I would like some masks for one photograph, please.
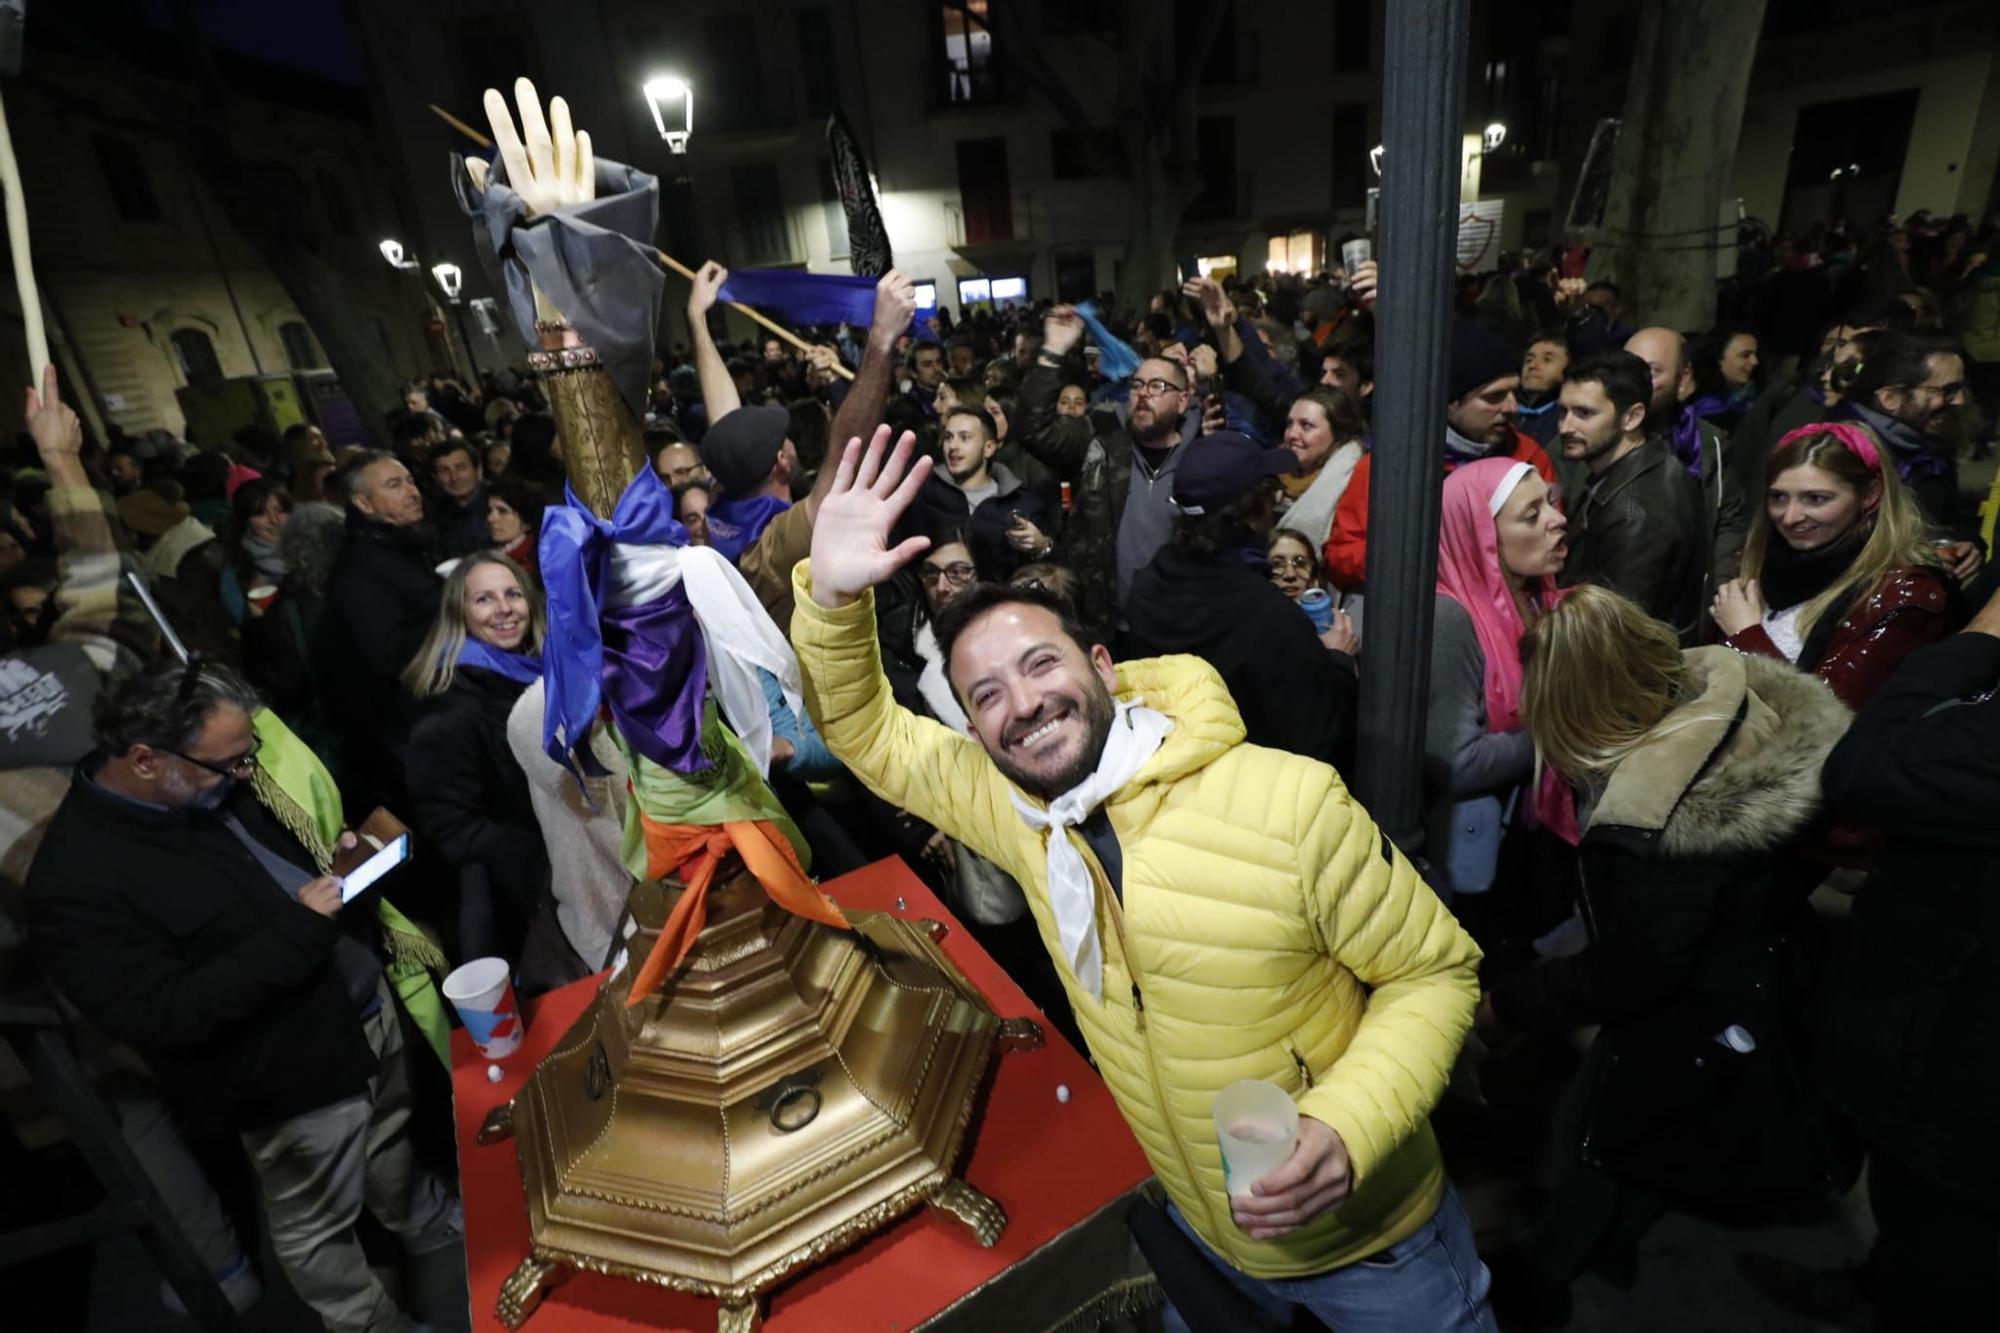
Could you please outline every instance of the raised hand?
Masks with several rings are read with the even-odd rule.
[[[1047,312],[1044,319],[1043,350],[1054,356],[1064,356],[1080,342],[1084,329],[1082,319],[1071,305],[1057,305]]]
[[[886,350],[893,347],[895,340],[908,328],[916,308],[916,296],[914,282],[899,270],[891,269],[878,281],[875,304],[870,330],[870,339]]]
[[[687,304],[687,312],[691,323],[700,323],[717,301],[720,287],[726,283],[730,271],[715,261],[711,260],[704,263],[694,276]]]
[[[912,537],[890,548],[889,540],[897,521],[912,502],[932,468],[928,456],[909,466],[916,438],[906,431],[884,463],[890,432],[886,425],[878,427],[864,453],[859,438],[851,439],[843,449],[832,486],[820,504],[813,528],[811,555],[811,598],[822,607],[837,608],[853,603],[865,590],[883,581],[930,546],[928,537]]]
[[[1205,318],[1213,329],[1235,324],[1236,311],[1219,283],[1210,278],[1196,277],[1186,281],[1183,286],[1183,294],[1199,302]]]
[[[43,460],[53,457],[78,458],[84,441],[81,425],[75,411],[60,399],[56,369],[48,364],[43,371],[42,386],[39,394],[33,387],[26,390],[25,418],[29,431]]]
[[[1355,266],[1348,280],[1349,292],[1355,304],[1364,309],[1372,309],[1377,297],[1377,264],[1373,259]]]
[[[594,199],[594,161],[589,133],[573,130],[568,105],[562,97],[551,99],[546,120],[533,83],[525,77],[515,80],[515,94],[520,116],[520,130],[518,134],[504,96],[498,89],[486,89],[483,101],[497,150],[507,169],[509,186],[520,196],[531,215],[550,213],[561,207]]]

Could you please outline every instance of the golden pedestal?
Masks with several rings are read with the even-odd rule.
[[[997,1018],[934,941],[944,926],[857,911],[847,933],[794,916],[771,902],[751,876],[740,874],[710,895],[709,922],[682,968],[652,997],[627,1007],[632,964],[613,978],[514,1099],[489,1116],[479,1142],[514,1137],[527,1201],[532,1251],[502,1289],[497,1315],[509,1329],[521,1325],[547,1289],[578,1268],[608,1273],[720,1299],[721,1329],[755,1328],[758,1296],[793,1271],[830,1255],[922,1203],[940,1207],[990,1247],[1006,1223],[1000,1208],[952,1175],[993,1049],[1040,1045],[1035,1023]],[[671,890],[642,882],[630,899],[639,930],[627,943],[634,958],[643,957],[669,911]]]

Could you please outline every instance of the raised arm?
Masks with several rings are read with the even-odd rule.
[[[908,276],[893,268],[878,281],[874,311],[863,355],[854,380],[832,418],[829,436],[833,449],[843,448],[848,442],[871,438],[881,423],[894,370],[896,340],[908,326],[915,310],[915,285]],[[832,488],[838,471],[831,456],[821,467],[805,504],[813,521]]]
[[[1088,416],[1077,418],[1063,416],[1054,409],[1064,383],[1064,360],[1082,339],[1082,318],[1069,306],[1057,306],[1044,317],[1044,342],[1035,362],[1022,380],[1016,403],[1016,431],[1025,450],[1063,480],[1075,480],[1080,473],[1095,432]]]
[[[686,308],[694,344],[697,374],[710,426],[741,405],[741,400],[707,324],[707,315],[714,305],[720,288],[728,278],[728,270],[712,260],[703,264],[693,280]]]

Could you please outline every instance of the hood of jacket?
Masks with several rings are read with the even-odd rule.
[[[1799,832],[1816,815],[1821,802],[1820,770],[1827,755],[1846,730],[1852,716],[1824,682],[1785,663],[1716,646],[1688,650],[1684,655],[1692,673],[1693,696],[1666,717],[1647,740],[1620,761],[1593,810],[1588,836],[1616,831],[1654,842],[1666,857],[1718,857],[1768,852]]]
[[[1170,783],[1197,772],[1245,740],[1245,728],[1232,698],[1220,675],[1205,660],[1188,654],[1125,661],[1117,665],[1117,698],[1137,700],[1170,717],[1176,724],[1152,758],[1143,766],[1127,789],[1157,783]]]

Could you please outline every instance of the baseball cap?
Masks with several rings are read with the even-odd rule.
[[[727,493],[742,494],[755,490],[768,477],[778,457],[789,429],[789,413],[781,406],[768,404],[740,407],[711,424],[700,443],[699,452],[703,464]]]
[[[1250,492],[1266,480],[1299,469],[1296,455],[1284,448],[1264,448],[1240,432],[1224,431],[1194,439],[1177,465],[1172,500],[1183,513],[1198,515],[1213,507],[1225,505]]]

